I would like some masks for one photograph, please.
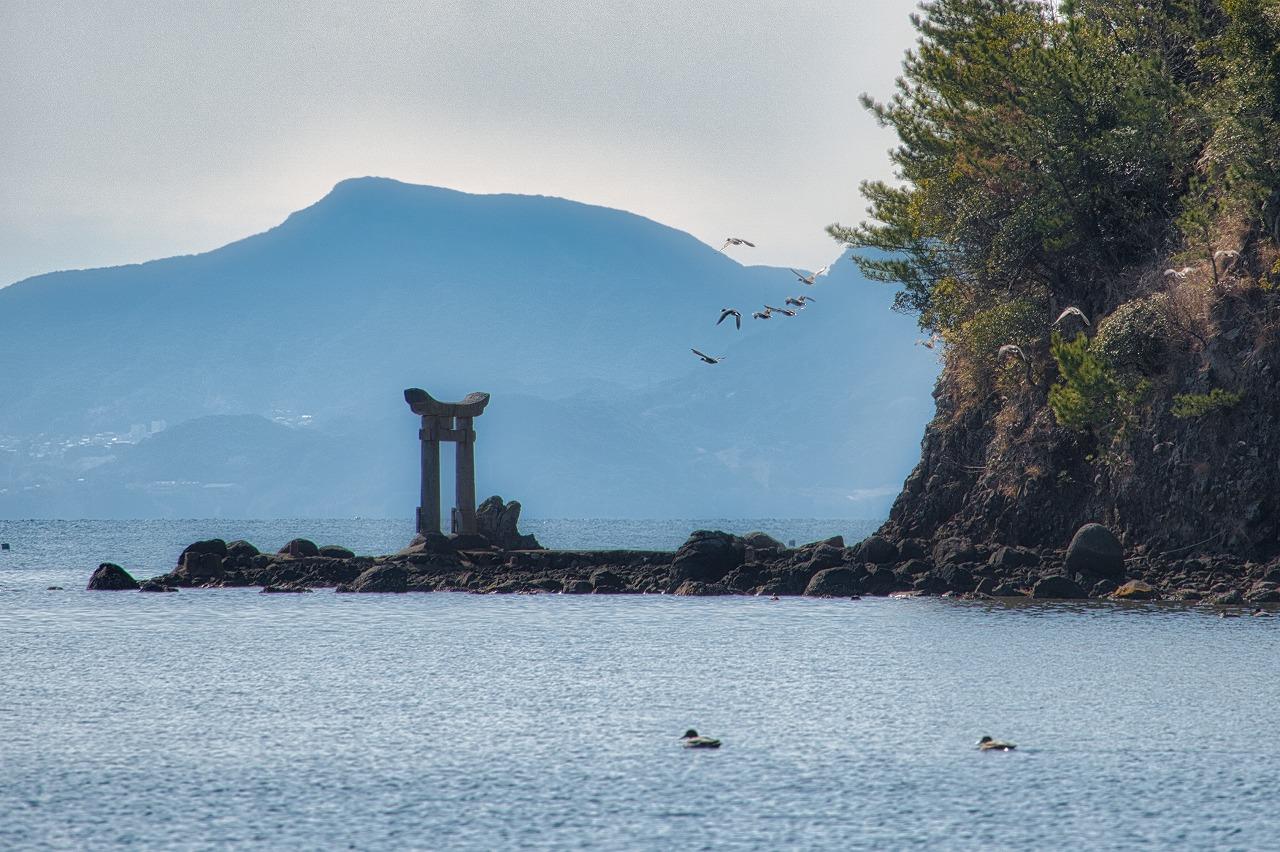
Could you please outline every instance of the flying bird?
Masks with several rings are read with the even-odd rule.
[[[1070,306],[1063,310],[1052,325],[1056,326],[1063,322],[1067,317],[1072,316],[1078,318],[1086,327],[1091,325],[1089,320],[1078,307]]]
[[[717,321],[716,325],[721,324],[726,318],[732,316],[735,320],[736,326],[739,330],[741,326],[741,314],[738,310],[731,308],[723,308]]]
[[[1025,362],[1028,361],[1027,356],[1021,348],[1015,345],[1007,344],[1000,347],[998,351],[998,356],[1002,358],[1009,356],[1015,356],[1021,359]]]
[[[691,349],[691,351],[701,359],[705,363],[714,365],[723,360],[724,356],[712,357],[696,349]]]
[[[826,275],[829,271],[831,265],[827,265],[816,271],[806,276],[793,268],[789,268],[797,277],[800,282],[810,286],[815,284],[817,278]]]
[[[789,297],[785,300],[785,304],[792,305],[802,308],[808,303],[806,302],[817,301],[811,297],[804,295],[796,297]]]
[[[728,237],[720,250],[722,252],[730,246],[745,246],[754,248],[755,244],[743,238]]]
[[[1172,269],[1172,268],[1164,270],[1163,275],[1166,278],[1185,279],[1188,274],[1193,271],[1193,267],[1187,266],[1180,269]]]
[[[771,318],[772,310],[766,306],[765,311],[758,311],[753,313],[752,316],[755,319],[762,319],[766,320]]]
[[[797,315],[797,311],[789,309],[772,307],[772,306],[765,305],[765,309],[768,311],[782,314],[789,317],[794,317]]]

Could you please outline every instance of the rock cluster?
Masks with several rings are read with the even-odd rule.
[[[748,595],[834,597],[895,594],[1068,600],[1103,597],[1122,601],[1182,600],[1226,605],[1280,603],[1280,566],[1234,565],[1202,558],[1171,562],[1148,562],[1140,556],[1126,559],[1122,545],[1106,527],[1091,523],[1080,529],[1065,550],[1040,550],[1016,546],[989,546],[953,536],[934,542],[874,535],[850,547],[839,536],[792,549],[762,532],[739,536],[720,531],[698,530],[676,551],[567,551],[502,549],[480,536],[420,535],[409,548],[390,556],[355,556],[348,549],[296,539],[274,554],[264,554],[247,542],[200,541],[184,549],[173,572],[149,580],[143,589],[159,591],[180,587],[260,586],[267,593],[304,591],[327,587],[351,593],[399,593],[415,591],[600,594],[663,593],[681,596]],[[139,588],[120,567],[104,563],[95,573],[89,588]]]

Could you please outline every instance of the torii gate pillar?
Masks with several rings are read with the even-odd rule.
[[[456,442],[456,505],[452,512],[451,531],[455,533],[473,533],[477,532],[476,517],[474,459],[475,432],[473,428],[474,418],[482,414],[490,399],[487,393],[471,393],[461,401],[452,403],[437,401],[423,390],[412,388],[404,390],[404,397],[413,412],[421,416],[421,500],[417,512],[416,527],[418,533],[441,533],[440,490],[440,461],[439,446],[441,441]]]

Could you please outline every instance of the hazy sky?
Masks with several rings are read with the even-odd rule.
[[[206,250],[279,223],[289,212],[312,203],[342,178],[371,174],[471,191],[549,194],[631,210],[693,233],[716,246],[730,234],[761,244],[742,260],[816,267],[838,252],[823,226],[863,217],[858,180],[889,175],[886,151],[895,141],[857,105],[859,92],[887,95],[913,37],[908,18],[916,0],[665,0],[569,3],[562,0],[343,2],[73,2],[0,0],[0,285],[52,269],[107,265]]]

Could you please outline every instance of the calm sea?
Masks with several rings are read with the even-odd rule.
[[[0,848],[547,849],[817,849],[1274,848],[1280,832],[1280,744],[1274,734],[1280,698],[1280,625],[1274,617],[1216,617],[1210,610],[1156,606],[996,605],[935,599],[832,601],[797,599],[464,595],[260,595],[251,589],[191,590],[165,595],[81,591],[96,562],[111,557],[142,575],[166,569],[186,542],[204,536],[244,537],[271,549],[297,534],[374,553],[401,546],[410,531],[403,522],[192,522],[0,522],[0,537],[14,548],[0,555]],[[779,537],[805,539],[866,531],[851,522],[549,522],[527,525],[550,545],[673,546],[694,526],[763,527]],[[675,738],[690,725],[725,741],[719,752],[684,751]],[[981,754],[972,746],[984,732],[1019,743],[1012,754]]]

